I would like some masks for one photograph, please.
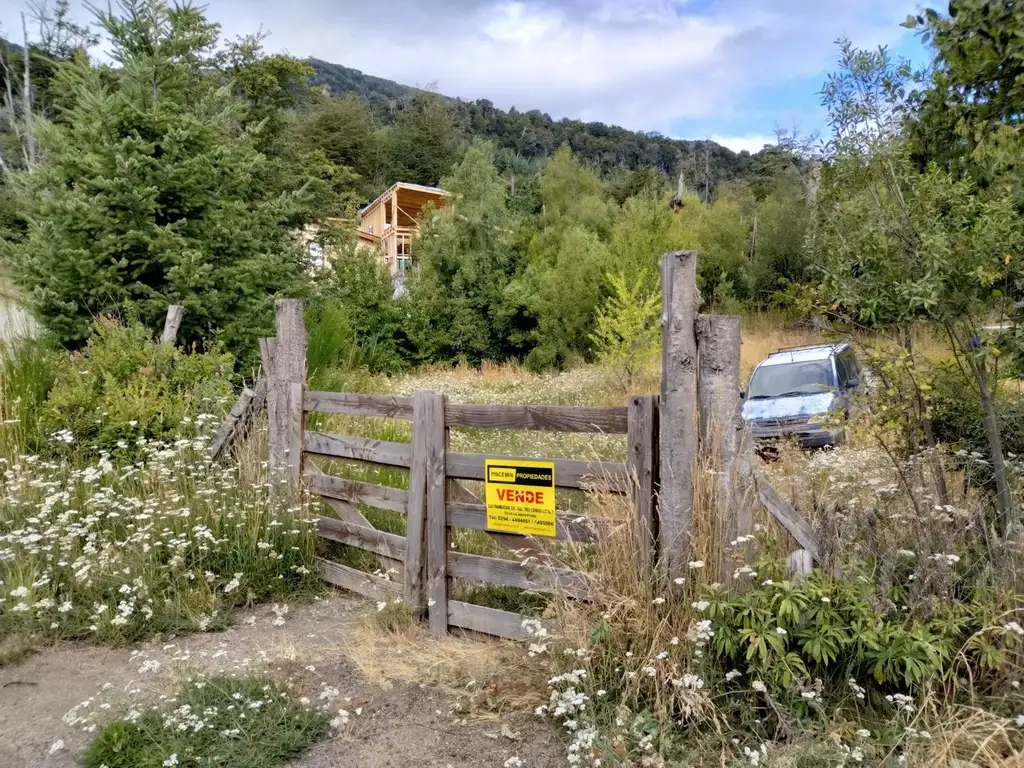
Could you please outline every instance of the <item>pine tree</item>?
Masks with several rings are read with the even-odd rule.
[[[210,72],[209,61],[219,30],[196,9],[142,0],[124,0],[119,14],[98,14],[117,68],[101,70],[80,59],[61,66],[57,78],[69,101],[61,121],[38,126],[42,163],[34,170],[12,176],[28,229],[22,241],[3,247],[15,277],[39,319],[65,343],[78,346],[85,338],[93,317],[129,310],[153,328],[158,326],[170,303],[184,304],[187,313],[178,339],[209,344],[215,336],[234,349],[252,348],[252,342],[272,329],[272,299],[277,292],[293,291],[304,279],[302,252],[290,232],[300,200],[296,193],[268,193],[264,182],[268,160],[254,146],[257,129],[239,130],[245,107]]]

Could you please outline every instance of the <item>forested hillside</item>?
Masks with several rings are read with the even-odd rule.
[[[466,135],[494,141],[499,151],[508,151],[519,161],[527,163],[550,156],[560,145],[567,144],[585,163],[595,166],[605,175],[619,169],[636,170],[646,167],[655,168],[675,180],[682,172],[686,186],[705,195],[723,181],[742,179],[756,173],[759,167],[758,156],[745,152],[737,153],[710,140],[672,139],[656,133],[633,131],[599,122],[586,122],[565,118],[557,120],[538,110],[520,111],[514,107],[507,111],[496,107],[486,98],[469,101],[444,97]],[[311,83],[326,87],[331,95],[354,93],[367,100],[376,118],[387,124],[427,91],[363,73],[358,70],[312,58],[308,61],[314,72]]]

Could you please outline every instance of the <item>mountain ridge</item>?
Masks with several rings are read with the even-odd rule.
[[[457,119],[468,135],[494,141],[497,146],[528,162],[545,158],[565,142],[582,160],[597,167],[605,175],[619,168],[634,171],[650,166],[673,178],[681,174],[687,188],[705,193],[720,183],[745,178],[757,172],[765,149],[753,154],[745,150],[737,153],[709,139],[676,139],[654,132],[635,131],[601,122],[564,118],[556,119],[539,110],[520,111],[514,107],[504,111],[487,99],[468,100],[438,94],[451,105]],[[325,87],[330,95],[352,92],[367,100],[382,121],[387,122],[427,90],[368,74],[356,69],[310,57],[307,61],[313,69],[312,84]]]

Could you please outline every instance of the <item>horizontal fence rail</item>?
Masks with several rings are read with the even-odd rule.
[[[337,563],[325,559],[319,558],[317,562],[321,578],[332,585],[340,587],[372,599],[380,601],[392,600],[402,595],[402,583],[392,581]]]
[[[309,487],[312,492],[321,496],[338,499],[354,504],[367,505],[406,514],[408,503],[408,492],[402,489],[341,478],[330,475],[320,474],[309,478]]]
[[[583,543],[595,542],[606,536],[614,528],[615,522],[609,518],[575,515],[568,513],[556,513],[556,538]],[[446,508],[449,526],[488,531],[486,505],[479,503],[447,502]]]
[[[304,452],[328,458],[343,459],[394,467],[409,468],[411,463],[412,449],[410,444],[385,441],[312,431],[304,432],[303,447]]]
[[[446,471],[448,477],[462,479],[483,481],[485,476],[485,463],[486,459],[514,461],[544,461],[553,463],[555,472],[555,486],[564,488],[595,490],[624,494],[630,491],[630,483],[624,462],[606,461],[588,461],[572,459],[553,459],[497,456],[486,454],[460,453],[448,451],[446,455]]]
[[[306,391],[303,400],[303,408],[305,412],[315,412],[362,416],[372,416],[399,419],[411,421],[413,412],[412,398],[387,395],[372,395],[314,391]]]
[[[557,431],[583,433],[625,434],[627,430],[627,412],[625,407],[518,406],[445,404],[445,424],[450,427],[467,427],[504,429]]]
[[[552,567],[539,564],[527,565],[522,562],[491,557],[455,552],[447,552],[447,573],[451,576],[528,590],[553,592],[560,591],[571,597],[579,599],[587,599],[589,592],[586,576],[582,573],[565,568]]]
[[[448,625],[456,627],[515,640],[526,640],[532,636],[523,624],[528,619],[521,614],[455,600],[448,600]],[[554,629],[554,623],[549,621],[533,620],[550,631]]]
[[[327,582],[382,602],[401,596],[414,615],[426,619],[431,631],[445,631],[451,627],[516,639],[531,636],[524,623],[538,621],[514,612],[449,599],[450,580],[457,579],[587,600],[592,588],[585,573],[565,567],[546,548],[551,540],[487,528],[487,504],[460,481],[485,481],[485,461],[549,461],[554,464],[556,488],[637,495],[636,474],[646,466],[634,457],[653,450],[653,435],[633,401],[626,407],[506,406],[448,404],[440,393],[421,391],[413,397],[308,391],[298,393],[299,419],[310,413],[400,419],[412,422],[412,442],[402,443],[306,429],[296,430],[303,456],[408,470],[409,490],[329,474],[312,461],[300,462],[307,490],[321,498],[337,516],[319,516],[316,527],[321,538],[376,555],[382,570],[401,577],[395,581],[324,559],[318,561],[321,577]],[[449,431],[452,427],[549,431],[624,435],[629,462],[501,456],[448,451]],[[555,513],[555,540],[581,544],[600,542],[627,522],[563,511]],[[487,534],[499,549],[513,554],[507,557],[452,551],[450,528],[474,529]],[[379,530],[370,521],[368,507],[405,514],[407,523],[405,536]],[[653,489],[653,474],[645,471],[647,490]]]

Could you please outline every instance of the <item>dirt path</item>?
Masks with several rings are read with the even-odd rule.
[[[339,690],[336,701],[354,714],[349,724],[292,765],[296,768],[385,768],[414,765],[429,768],[503,766],[508,757],[519,756],[529,768],[564,765],[563,751],[552,730],[530,717],[493,715],[508,694],[467,676],[474,670],[468,664],[500,649],[481,642],[417,638],[386,648],[387,638],[367,630],[367,603],[338,595],[303,607],[292,607],[279,626],[270,607],[240,616],[236,626],[222,633],[178,637],[132,649],[111,649],[80,645],[42,651],[15,665],[0,668],[0,767],[62,768],[73,766],[90,737],[83,729],[122,714],[129,701],[151,701],[172,691],[175,678],[190,671],[225,672],[268,671],[293,683],[297,692],[313,697],[327,685]],[[442,683],[444,677],[464,690]],[[475,706],[486,700],[488,708]]]

